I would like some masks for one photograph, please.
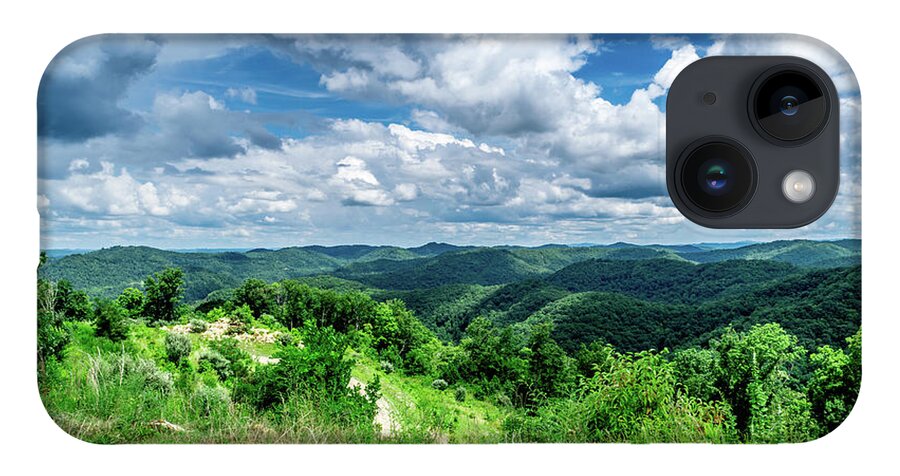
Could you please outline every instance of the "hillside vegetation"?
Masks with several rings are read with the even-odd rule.
[[[38,285],[38,380],[42,398],[51,417],[68,433],[92,442],[658,442],[807,442],[839,426],[855,402],[861,377],[860,274],[858,241],[838,242],[778,242],[704,251],[698,246],[508,247],[466,248],[434,243],[417,248],[356,246],[295,248],[216,253],[175,253],[140,247],[120,247],[41,260]]]

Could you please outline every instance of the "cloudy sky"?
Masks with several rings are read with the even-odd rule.
[[[39,93],[39,204],[44,248],[95,248],[128,243],[168,248],[280,246],[359,243],[413,246],[432,241],[472,244],[608,243],[618,241],[649,243],[855,237],[859,235],[858,89],[846,63],[819,44],[790,37],[534,37],[208,36],[110,37],[82,39],[61,52],[46,70]],[[842,186],[832,210],[816,223],[798,230],[768,231],[707,230],[684,220],[665,193],[665,94],[680,69],[701,57],[723,54],[792,54],[812,59],[832,75],[842,99]]]

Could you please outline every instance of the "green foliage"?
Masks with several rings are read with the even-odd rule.
[[[128,325],[125,311],[121,308],[117,301],[100,298],[97,302],[93,313],[95,317],[96,332],[98,336],[106,337],[115,342],[124,340],[128,334]]]
[[[380,395],[377,380],[368,386],[364,393],[348,386],[353,362],[345,357],[346,336],[329,327],[317,327],[311,322],[304,327],[303,337],[304,347],[282,347],[274,356],[279,359],[278,363],[261,368],[249,378],[247,383],[237,387],[239,398],[260,409],[267,409],[287,404],[298,397],[321,402],[323,411],[354,424],[363,421],[371,422],[376,410],[376,402]]]
[[[590,378],[597,372],[604,372],[608,371],[613,360],[617,355],[615,349],[610,345],[600,340],[591,342],[589,345],[582,344],[574,356],[576,369],[579,375],[583,377]]]
[[[189,321],[189,328],[192,333],[204,333],[208,328],[208,322],[202,319],[194,318]]]
[[[200,372],[214,371],[220,380],[227,380],[232,374],[232,363],[219,352],[214,350],[205,350],[198,356],[198,365]]]
[[[252,359],[249,353],[241,349],[237,341],[232,338],[226,338],[210,342],[210,347],[211,351],[224,357],[228,363],[228,372],[217,372],[224,378],[233,377],[237,379],[245,379],[250,373]]]
[[[92,306],[88,295],[83,291],[74,289],[69,281],[63,280],[55,283],[55,309],[63,315],[64,319],[72,321],[89,321],[92,316]]]
[[[43,363],[50,358],[59,358],[63,350],[70,340],[70,334],[64,324],[65,314],[56,307],[56,294],[57,288],[55,283],[44,280],[38,280],[37,292],[38,298],[37,321],[37,352],[39,362]]]
[[[467,395],[467,393],[465,387],[459,386],[457,386],[454,392],[454,397],[456,401],[461,402],[465,402]]]
[[[165,346],[167,358],[172,362],[178,364],[191,353],[192,346],[190,338],[182,334],[174,333],[168,333],[165,338]]]
[[[802,394],[791,388],[791,377],[790,370],[805,354],[805,350],[797,344],[797,338],[787,333],[776,323],[754,326],[746,333],[739,333],[729,328],[719,338],[712,341],[710,346],[717,352],[717,387],[723,398],[731,407],[735,417],[738,432],[744,440],[756,442],[788,441],[804,441],[812,437],[809,403]]]
[[[822,426],[822,431],[826,433],[831,431],[843,422],[855,404],[859,392],[861,372],[861,330],[847,339],[847,346],[846,350],[823,346],[810,356],[812,372],[808,386],[808,395],[812,406],[811,410],[814,417]]]
[[[233,300],[236,306],[247,305],[253,316],[258,318],[264,313],[271,313],[274,306],[273,288],[264,281],[255,278],[246,280],[241,286],[234,290],[233,295]]]
[[[144,293],[138,289],[133,287],[130,287],[123,290],[121,294],[116,299],[118,304],[126,313],[129,318],[136,318],[142,315],[144,308],[145,300]]]
[[[448,388],[448,382],[442,379],[436,379],[432,381],[431,386],[434,389],[442,391]]]
[[[551,337],[552,323],[541,323],[532,326],[525,354],[528,368],[528,374],[523,383],[527,388],[527,400],[534,402],[547,398],[561,396],[567,394],[574,379],[574,375],[571,360],[560,346]]]
[[[144,307],[144,314],[155,322],[170,322],[176,319],[176,309],[183,296],[183,272],[178,268],[168,268],[144,279],[146,299]]]
[[[688,394],[706,401],[719,400],[721,396],[716,386],[718,375],[718,355],[716,351],[691,347],[676,352],[673,357],[674,370],[678,381],[684,387]]]

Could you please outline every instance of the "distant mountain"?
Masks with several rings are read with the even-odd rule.
[[[287,248],[275,251],[263,250],[245,252],[205,253],[189,253],[165,251],[147,247],[114,247],[77,255],[71,255],[49,261],[40,271],[41,277],[56,280],[67,279],[77,288],[99,295],[113,296],[130,286],[141,287],[145,277],[168,267],[180,267],[185,273],[185,298],[189,301],[201,299],[211,292],[219,289],[236,287],[246,279],[253,277],[272,281],[293,277],[327,273],[344,264],[339,260],[323,254],[297,248]]]
[[[697,265],[684,261],[675,261],[667,259],[658,259],[634,261],[619,261],[594,259],[573,264],[546,278],[545,283],[573,292],[599,291],[614,292],[642,299],[674,303],[697,303],[744,291],[764,283],[775,281],[797,273],[798,269],[791,264],[768,261],[739,261],[719,262]]]
[[[411,248],[363,245],[292,247],[272,250],[263,248],[241,251],[206,252],[168,251],[141,246],[115,247],[82,253],[48,252],[51,259],[40,271],[41,277],[57,280],[65,279],[95,295],[113,296],[130,286],[140,287],[146,276],[172,266],[181,267],[186,273],[186,299],[190,302],[201,300],[212,291],[234,288],[250,277],[271,281],[320,275],[330,275],[352,281],[361,287],[390,290],[430,289],[455,284],[488,286],[505,285],[536,279],[567,292],[614,291],[645,299],[669,302],[688,302],[710,294],[710,290],[741,289],[789,272],[789,268],[775,268],[774,261],[805,268],[829,268],[857,265],[860,257],[860,240],[843,240],[827,242],[799,240],[756,244],[730,249],[696,250],[707,245],[637,245],[625,243],[588,247],[557,245],[534,247],[470,247],[434,242]],[[747,282],[729,282],[734,275],[726,265],[720,277],[710,279],[706,286],[693,289],[686,285],[659,284],[691,270],[690,263],[716,263],[729,260],[768,262],[755,267],[739,265]],[[511,310],[487,304],[477,312],[501,313],[504,319],[519,320],[544,298],[536,298]],[[605,275],[616,276],[601,284],[590,281],[592,275]],[[652,295],[634,290],[655,289]],[[711,273],[719,268],[709,266],[704,272]],[[630,263],[649,259],[653,263]],[[581,264],[563,272],[566,267]],[[630,261],[625,265],[614,261]]]
[[[428,288],[452,284],[472,284],[489,285],[506,283],[538,276],[543,273],[544,269],[529,263],[507,250],[487,248],[446,253],[433,257],[402,261],[379,260],[370,262],[360,262],[351,264],[334,272],[336,276],[358,281],[378,288],[389,289],[405,289]]]
[[[736,259],[747,260],[771,260],[784,262],[805,267],[830,267],[855,265],[860,263],[860,240],[821,241],[799,240],[793,240],[754,244],[737,248],[727,249],[717,249],[703,252],[685,253],[678,254],[688,260],[703,263]]]

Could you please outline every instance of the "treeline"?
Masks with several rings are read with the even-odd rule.
[[[508,410],[503,425],[504,441],[686,441],[749,442],[808,441],[828,432],[844,419],[856,400],[860,376],[860,332],[848,333],[843,344],[818,346],[810,355],[799,340],[777,323],[750,323],[744,328],[724,327],[709,333],[709,340],[676,351],[660,350],[624,351],[601,337],[570,348],[559,344],[553,319],[536,319],[503,327],[480,315],[469,322],[458,344],[442,342],[399,300],[376,301],[363,292],[320,289],[290,279],[271,283],[252,278],[217,301],[193,307],[182,304],[184,279],[180,269],[167,269],[145,278],[142,291],[131,287],[113,300],[94,300],[64,284],[39,280],[39,353],[42,391],[50,401],[85,412],[71,389],[62,389],[67,373],[58,370],[76,358],[64,351],[67,345],[77,345],[87,326],[101,341],[122,342],[121,352],[135,362],[150,361],[153,369],[133,370],[137,378],[110,380],[111,389],[131,384],[130,391],[206,404],[196,409],[195,418],[217,412],[246,419],[264,418],[287,425],[302,412],[316,407],[323,419],[356,435],[370,431],[380,387],[377,378],[363,394],[347,387],[354,360],[348,356],[349,348],[380,361],[380,372],[421,376],[436,389],[452,389],[462,402],[470,395]],[[236,323],[228,331],[237,334],[258,326],[279,332],[273,364],[257,365],[230,338],[197,350],[198,341],[170,332],[161,347],[138,343],[138,336],[164,324],[185,323],[196,333],[224,318]],[[801,279],[789,290],[765,290],[767,296],[788,293],[802,303],[816,287]],[[97,359],[115,361],[115,345]],[[608,311],[614,314],[626,313],[633,303]],[[634,323],[624,321],[617,324],[625,328]]]

